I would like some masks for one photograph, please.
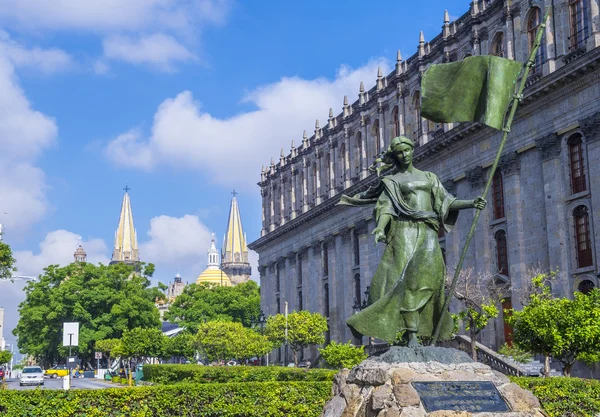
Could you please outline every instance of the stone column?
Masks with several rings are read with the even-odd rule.
[[[362,129],[361,136],[362,146],[360,151],[361,153],[360,157],[361,159],[361,170],[360,179],[365,179],[368,175],[368,171],[367,169],[369,165],[368,160],[368,156],[367,149],[368,143],[367,128],[366,124],[365,119],[361,117],[360,124]]]
[[[399,130],[399,135],[405,136],[405,126],[404,105],[405,107],[404,98],[403,96],[400,92],[398,95],[398,108]]]
[[[282,175],[280,179],[280,197],[279,195],[280,201],[279,200],[280,210],[280,222],[279,224],[280,226],[284,225],[286,221],[285,216],[286,218],[285,207],[285,197],[286,189],[284,180],[283,175]]]
[[[269,197],[269,231],[273,231],[275,228],[275,205],[274,207],[275,201],[274,203],[275,197],[275,193],[273,181],[271,181],[269,185],[270,186]]]
[[[503,19],[505,29],[504,34],[505,43],[506,47],[506,58],[513,60],[515,59],[515,40],[513,34],[514,29],[513,24],[513,17],[509,5],[504,8],[502,20]]]
[[[262,211],[262,225],[261,236],[263,236],[267,234],[268,228],[267,219],[268,201],[267,196],[267,192],[264,185],[261,185],[262,208],[261,213]]]
[[[304,158],[303,156],[303,181],[302,185],[303,201],[302,212],[304,213],[308,211],[309,210],[308,199],[308,184],[309,174],[308,163],[305,156]]]
[[[330,164],[328,168],[329,170],[329,198],[335,196],[336,192],[335,177],[336,179],[335,172],[335,167],[337,162],[337,148],[336,143],[332,143],[330,150]]]
[[[564,199],[568,185],[564,183],[563,172],[560,156],[561,149],[560,140],[557,134],[550,134],[535,141],[541,157],[545,198],[546,227],[548,236],[548,253],[550,262],[548,266],[551,271],[558,271],[557,280],[552,284],[554,294],[560,297],[570,297],[571,289],[569,279],[569,261],[570,251],[565,246],[565,237],[571,236],[571,232],[566,221],[566,205]]]
[[[350,156],[351,152],[350,141],[348,137],[346,136],[344,141],[345,145],[345,158],[344,156],[345,163],[343,167],[343,171],[344,173],[343,178],[345,178],[345,181],[343,181],[343,188],[346,189],[350,187],[351,183],[351,169]]]
[[[290,176],[291,174],[291,187],[290,194],[291,192],[290,201],[290,206],[291,210],[290,215],[290,219],[292,220],[296,218],[297,214],[296,208],[297,208],[296,196],[297,178],[297,171],[294,166],[292,166]]]

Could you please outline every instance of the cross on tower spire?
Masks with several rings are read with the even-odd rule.
[[[128,186],[127,184],[123,190],[127,193],[130,189]]]
[[[234,189],[231,194],[232,194],[235,198],[238,193],[234,190],[236,189]]]

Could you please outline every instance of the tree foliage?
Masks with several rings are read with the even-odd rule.
[[[293,353],[295,366],[298,366],[298,351],[303,348],[313,344],[323,344],[325,341],[324,335],[328,327],[326,318],[317,312],[313,313],[303,310],[304,311],[294,312],[288,315],[287,324],[287,341]],[[268,317],[264,334],[273,342],[274,346],[281,346],[286,340],[285,334],[286,324],[285,316],[281,314]]]
[[[10,362],[12,357],[12,353],[8,351],[0,351],[0,365],[5,364]]]
[[[12,253],[10,246],[0,241],[0,280],[6,279],[10,279],[17,270],[15,266],[16,261]]]
[[[254,281],[250,281],[233,287],[212,286],[208,284],[193,284],[186,286],[182,294],[175,299],[164,316],[166,320],[176,323],[185,328],[192,333],[196,333],[203,322],[217,320],[238,322],[249,328],[253,320],[257,319],[260,313],[260,294],[258,285]]]
[[[225,321],[210,321],[212,322],[203,323],[199,328],[196,338],[199,349],[202,354],[212,361],[221,361],[231,359],[240,359],[245,360],[255,356],[261,356],[266,354],[272,349],[272,345],[267,338],[251,329],[244,327],[241,323],[237,323]]]
[[[114,338],[110,338],[112,339],[107,339],[96,341],[95,346],[95,350],[104,353],[111,358],[115,358],[121,355],[121,343],[120,339]]]
[[[320,354],[329,366],[336,368],[345,368],[350,369],[364,361],[368,356],[364,351],[364,346],[355,346],[349,341],[345,344],[332,341],[327,347],[319,349]]]
[[[160,291],[150,287],[149,277],[134,273],[134,267],[123,264],[101,265],[75,263],[64,267],[53,265],[46,268],[38,281],[29,282],[25,288],[26,298],[19,306],[20,320],[13,332],[18,338],[18,345],[21,352],[34,356],[44,365],[50,365],[66,355],[66,350],[62,346],[62,327],[64,322],[80,322],[79,346],[75,350],[82,359],[93,362],[94,343],[99,340],[121,337],[126,330],[137,328],[159,328],[160,322],[159,313],[154,303]]]
[[[497,282],[494,277],[475,273],[472,268],[467,268],[460,273],[454,293],[455,297],[460,303],[462,309],[455,315],[455,319],[461,320],[464,324],[465,331],[468,331],[471,341],[471,356],[476,362],[477,358],[477,351],[476,346],[477,338],[481,331],[488,325],[490,320],[496,318],[500,312],[497,306],[502,298],[502,294],[505,289],[505,285]]]
[[[185,333],[180,333],[171,338],[166,337],[165,344],[165,357],[171,357],[179,360],[184,359],[192,360],[194,358],[196,351],[196,339],[194,335],[183,332]]]
[[[600,361],[600,291],[596,289],[587,294],[575,293],[573,300],[565,298],[553,298],[549,287],[544,284],[543,277],[535,277],[543,291],[531,295],[530,302],[520,311],[513,311],[506,321],[514,328],[514,343],[521,349],[534,353],[553,357],[563,365],[563,374],[569,377],[572,366],[577,359],[591,364]]]
[[[154,328],[135,328],[133,329],[124,331],[121,339],[118,351],[122,356],[136,360],[138,362],[142,361],[146,358],[155,358],[164,356],[165,349],[165,337],[160,329]]]

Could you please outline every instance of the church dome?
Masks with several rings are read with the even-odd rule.
[[[221,279],[224,286],[230,286],[232,285],[230,280],[226,273],[221,271],[220,269],[207,268],[199,275],[196,281],[196,284],[207,283],[215,285],[221,285]]]
[[[227,274],[220,269],[219,257],[219,253],[215,246],[214,237],[213,237],[210,248],[207,253],[208,257],[207,268],[197,277],[196,284],[206,283],[221,286],[232,286],[231,281]]]

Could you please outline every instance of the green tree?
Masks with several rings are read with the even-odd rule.
[[[520,311],[512,311],[512,315],[508,316],[507,321],[514,329],[513,341],[520,349],[534,353],[552,357],[560,362],[563,366],[563,375],[569,376],[573,365],[576,360],[592,363],[600,361],[600,291],[596,289],[588,294],[575,293],[573,300],[565,298],[553,298],[549,287],[545,285],[542,278],[536,276],[542,287],[542,292],[531,295],[529,304]]]
[[[317,344],[323,344],[325,341],[324,334],[327,330],[327,319],[317,312],[313,313],[303,310],[304,311],[294,312],[288,315],[287,324],[287,341],[293,353],[295,367],[298,365],[298,351],[310,345]],[[285,330],[286,328],[286,320],[284,315],[280,314],[268,317],[265,329],[265,334],[275,346],[281,346],[286,340]]]
[[[12,357],[12,353],[8,351],[0,351],[0,365],[5,364],[10,362]]]
[[[184,358],[190,360],[194,358],[196,351],[196,337],[193,335],[188,333],[182,332],[171,338],[167,338],[165,342],[165,356],[177,358],[179,363]]]
[[[155,301],[158,290],[150,287],[149,277],[134,272],[134,267],[123,264],[101,265],[75,263],[64,267],[53,265],[47,267],[37,281],[30,281],[25,288],[26,298],[19,306],[20,319],[13,333],[18,339],[18,345],[21,352],[34,356],[43,365],[50,365],[67,355],[68,348],[62,348],[62,327],[64,322],[80,322],[79,346],[73,349],[82,359],[93,363],[94,343],[99,340],[122,337],[124,331],[138,327],[147,328],[159,328],[161,323]]]
[[[319,351],[322,357],[327,363],[330,366],[336,368],[346,368],[350,369],[364,361],[368,356],[364,351],[364,346],[353,346],[349,340],[346,344],[333,342],[324,348],[320,348]]]
[[[238,359],[245,360],[255,356],[261,356],[272,350],[272,346],[267,338],[251,329],[245,327],[240,323],[224,321],[213,321],[201,324],[196,337],[197,343],[201,353],[211,361],[221,361],[231,359]]]
[[[121,339],[111,338],[113,339],[107,339],[96,341],[95,346],[95,350],[106,354],[108,357],[113,358],[120,356],[122,350],[121,345]]]
[[[469,334],[471,342],[471,355],[473,360],[477,361],[477,339],[482,330],[488,325],[490,320],[496,318],[499,314],[499,310],[497,306],[501,301],[501,295],[506,289],[505,285],[497,283],[495,277],[475,273],[472,268],[468,268],[461,271],[454,293],[455,297],[460,303],[461,310],[454,317],[464,323],[464,328]],[[452,274],[448,277],[451,282]]]
[[[137,363],[142,362],[147,358],[156,358],[164,356],[165,348],[165,337],[160,329],[154,328],[136,328],[124,331],[120,343],[119,353],[126,358],[134,359]]]
[[[186,286],[182,294],[175,299],[163,317],[168,320],[188,329],[192,333],[196,333],[203,322],[217,320],[238,322],[249,328],[253,320],[257,319],[260,313],[260,294],[258,285],[254,281],[250,281],[233,287],[212,286],[208,284],[193,284]]]
[[[13,256],[10,246],[0,241],[0,280],[6,279],[10,279],[17,270],[15,266],[16,261]]]

